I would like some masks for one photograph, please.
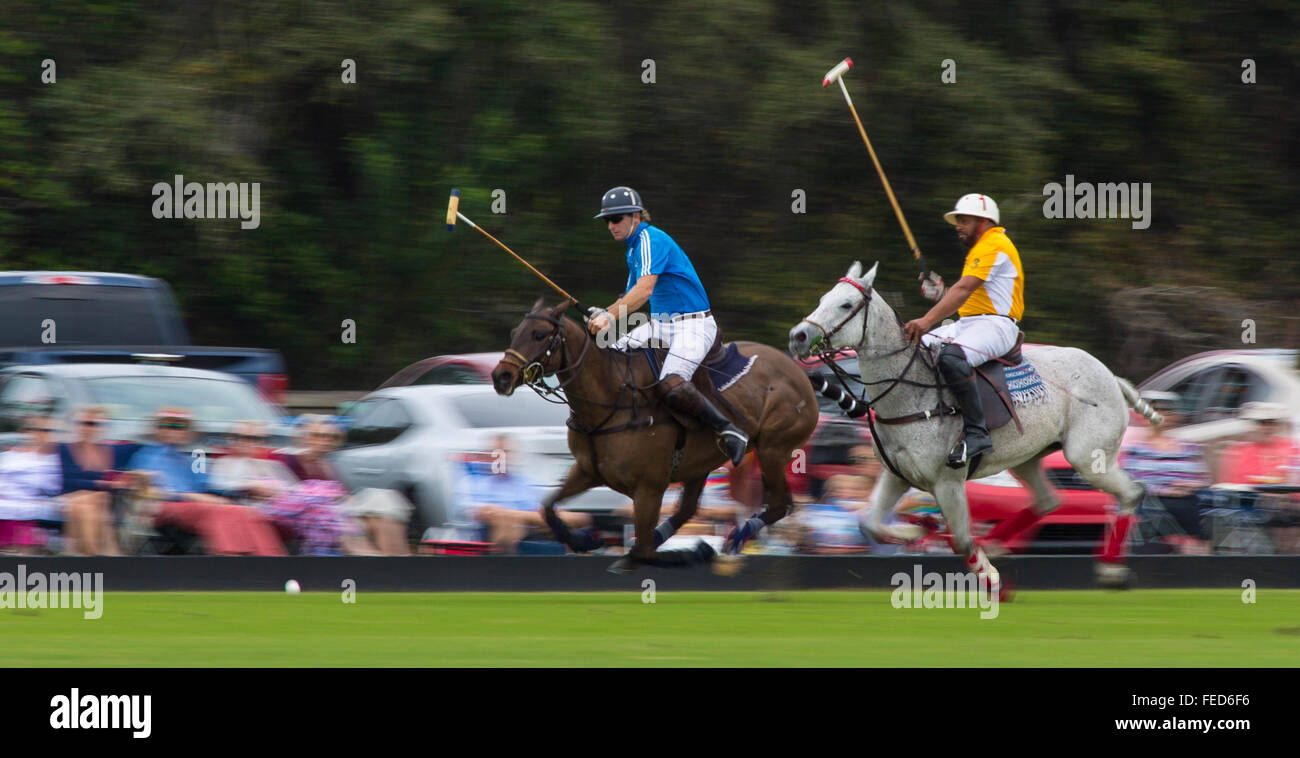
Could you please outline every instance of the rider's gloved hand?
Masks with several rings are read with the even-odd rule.
[[[922,296],[933,302],[939,301],[946,290],[944,286],[942,278],[935,272],[931,271],[928,276],[920,277],[922,282],[921,287]]]
[[[587,322],[589,331],[595,334],[606,328],[610,325],[611,321],[609,314],[606,310],[598,307],[591,307],[588,309]]]

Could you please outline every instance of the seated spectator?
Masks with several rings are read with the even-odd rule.
[[[22,439],[17,445],[0,453],[0,547],[16,550],[21,553],[34,553],[40,546],[38,522],[57,522],[62,520],[62,508],[58,496],[62,488],[59,458],[51,437],[57,430],[54,419],[34,414],[25,420]]]
[[[1243,440],[1228,446],[1220,460],[1218,482],[1234,484],[1285,484],[1291,468],[1300,460],[1300,448],[1289,435],[1289,422],[1285,407],[1277,403],[1253,401],[1243,405],[1240,418],[1254,422],[1254,430]]]
[[[172,526],[198,534],[209,553],[220,555],[285,555],[285,550],[269,519],[259,510],[232,502],[210,486],[208,473],[194,467],[190,447],[193,439],[191,415],[182,409],[164,407],[155,414],[155,443],[142,446],[126,464],[137,487],[137,517],[147,518],[155,527]]]
[[[74,420],[76,437],[74,441],[58,445],[62,476],[66,521],[66,537],[71,554],[94,555],[121,555],[116,534],[113,501],[114,494],[130,487],[130,481],[123,474],[127,460],[141,447],[136,444],[116,444],[99,441],[99,434],[107,419],[103,407],[88,407],[77,411]]]
[[[211,474],[213,487],[228,494],[232,498],[249,505],[261,505],[292,487],[298,480],[283,462],[262,456],[268,437],[263,424],[249,421],[236,425],[231,435],[231,446],[228,453],[213,463]]]
[[[491,462],[472,463],[457,483],[453,499],[462,521],[474,522],[485,526],[496,553],[514,554],[529,532],[545,528],[545,523],[539,511],[541,490],[532,479],[513,467],[513,451],[508,439],[503,437],[495,441],[496,448]],[[559,510],[557,514],[564,524],[574,530],[589,527],[593,521],[588,514]]]
[[[345,554],[408,555],[411,551],[407,542],[406,529],[414,506],[398,490],[365,488],[348,497],[346,485],[328,457],[343,440],[343,432],[325,416],[305,416],[300,426],[299,451],[276,456],[301,482],[316,481],[310,490],[319,507],[342,490],[342,500],[336,510],[359,521],[363,532],[352,529],[346,520],[342,522],[341,544]],[[325,515],[317,508],[317,516]]]
[[[1171,437],[1168,432],[1180,426],[1184,420],[1180,398],[1177,394],[1161,391],[1142,392],[1143,399],[1164,416],[1163,422],[1152,429],[1147,440],[1126,446],[1121,452],[1120,465],[1137,481],[1147,487],[1147,491],[1174,519],[1185,534],[1198,540],[1206,539],[1200,518],[1201,505],[1196,491],[1209,487],[1210,481],[1205,465],[1204,452],[1200,445]]]
[[[859,511],[867,506],[871,491],[865,487],[865,481],[862,477],[841,474],[830,477],[825,484],[825,495],[822,502],[805,505],[796,512],[796,519],[804,529],[801,544],[802,551],[817,554],[836,554],[866,551],[870,545],[859,529]]]
[[[287,477],[286,484],[261,502],[261,507],[283,531],[299,539],[298,553],[304,555],[381,555],[365,535],[365,530],[347,509],[348,491],[331,464],[320,455],[320,445],[312,445],[311,436],[322,437],[313,420],[299,429],[300,452],[276,455],[267,463],[274,463]],[[264,485],[269,490],[275,485]]]
[[[1300,448],[1290,435],[1288,414],[1285,407],[1277,403],[1253,401],[1242,406],[1241,418],[1255,422],[1255,428],[1246,439],[1231,445],[1220,459],[1218,482],[1234,485],[1300,484]],[[1300,498],[1300,494],[1270,494],[1260,494],[1257,505],[1274,512],[1270,537],[1277,552],[1285,554],[1300,553]]]
[[[883,469],[883,465],[872,445],[862,444],[853,447],[850,452],[850,463],[854,466],[853,475],[859,479],[857,486],[866,492],[869,499],[875,488]]]

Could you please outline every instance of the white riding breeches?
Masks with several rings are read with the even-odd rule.
[[[674,321],[650,321],[636,327],[613,344],[612,348],[626,351],[648,347],[669,347],[669,353],[665,359],[659,377],[660,381],[671,374],[689,381],[708,353],[717,335],[717,323],[711,315],[697,318],[680,318]]]
[[[957,343],[962,347],[967,361],[971,366],[978,366],[988,361],[1002,356],[1015,346],[1019,332],[1019,326],[1009,318],[995,315],[977,315],[963,317],[954,322],[937,328],[922,337],[922,343],[928,347],[950,341]]]

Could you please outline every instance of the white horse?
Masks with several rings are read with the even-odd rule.
[[[884,469],[873,493],[871,506],[859,517],[862,531],[880,542],[904,542],[922,537],[925,530],[914,524],[890,525],[882,522],[911,484],[934,495],[953,533],[953,549],[964,555],[971,570],[988,578],[990,587],[1000,587],[1000,576],[972,537],[965,493],[966,470],[947,467],[947,455],[964,431],[961,415],[940,415],[897,424],[882,424],[878,419],[908,416],[940,407],[932,355],[914,355],[920,347],[908,346],[900,319],[884,300],[872,294],[878,263],[863,276],[861,264],[856,261],[845,277],[821,298],[818,308],[789,332],[791,352],[803,358],[814,352],[855,347],[869,400],[875,397],[876,431],[884,454],[903,477]],[[1025,430],[1022,436],[1013,423],[991,431],[994,450],[983,457],[971,478],[985,477],[1009,469],[1032,491],[1032,511],[1039,519],[1058,507],[1060,502],[1044,479],[1039,460],[1059,447],[1083,480],[1117,498],[1129,524],[1145,489],[1120,468],[1117,461],[1131,406],[1156,425],[1161,419],[1128,382],[1115,376],[1093,356],[1077,348],[1042,346],[1022,351],[1043,378],[1048,393],[1045,401],[1016,408]],[[1128,580],[1128,568],[1113,560],[1097,566],[1098,581],[1115,584]],[[866,409],[846,399],[842,402],[859,415]],[[954,405],[953,394],[944,389],[942,405]],[[1127,529],[1122,529],[1118,538],[1121,544]],[[1113,524],[1107,538],[1115,537]]]

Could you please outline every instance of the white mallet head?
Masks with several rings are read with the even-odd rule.
[[[822,85],[824,87],[839,80],[841,76],[851,68],[853,64],[851,58],[846,58],[828,71],[823,80]]]

